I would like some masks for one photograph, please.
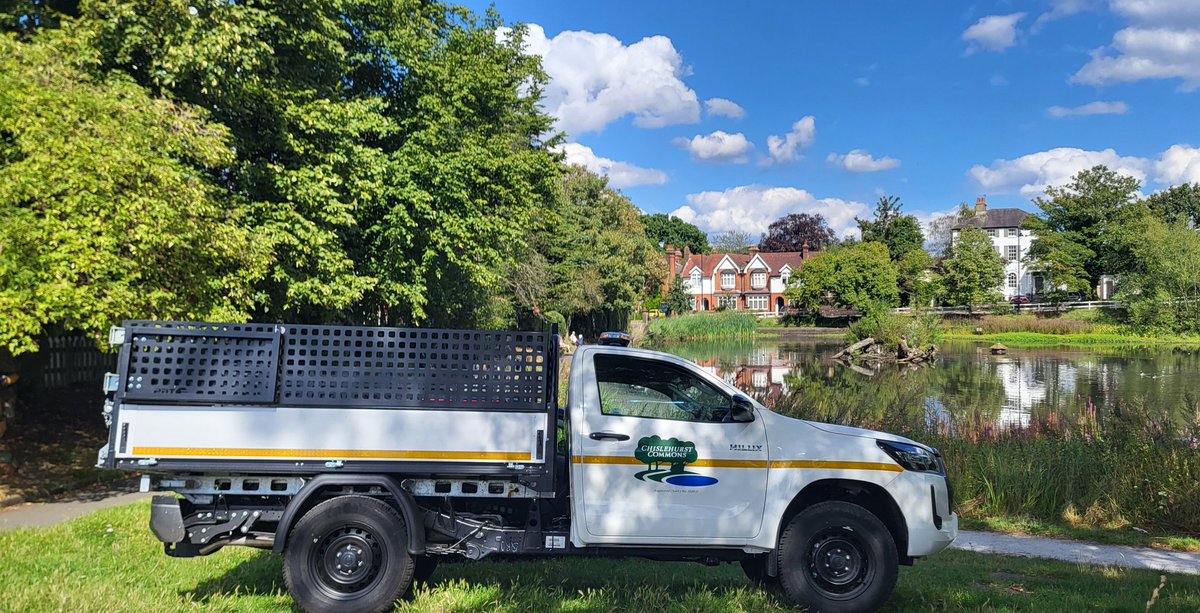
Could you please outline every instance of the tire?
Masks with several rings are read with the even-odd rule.
[[[853,613],[874,611],[881,607],[892,594],[898,575],[898,555],[894,540],[884,524],[874,515],[860,506],[845,502],[831,501],[817,504],[802,511],[787,524],[780,538],[780,584],[784,593],[790,600],[814,613]]]
[[[298,608],[311,613],[337,611],[341,613],[373,613],[390,610],[411,584],[415,565],[407,550],[406,524],[394,508],[379,500],[363,496],[341,496],[320,503],[305,514],[291,531],[284,555],[284,580]]]

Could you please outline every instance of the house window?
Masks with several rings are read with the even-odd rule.
[[[735,284],[735,273],[731,272],[721,272],[721,285],[722,289],[730,289],[734,288]]]
[[[1010,238],[1017,237],[1019,232],[1018,228],[1008,228],[1006,231],[1006,235]]]
[[[755,311],[764,311],[768,309],[769,297],[768,295],[751,295],[747,297],[747,304],[749,309]]]
[[[995,229],[987,229],[986,231],[988,236],[992,238],[996,238],[997,236],[997,230]]]
[[[790,273],[791,273],[790,269],[786,269],[781,272],[781,278],[782,284],[786,287],[790,279]]]
[[[701,280],[701,274],[699,270],[693,270],[690,275],[690,287],[694,289],[699,289]]]
[[[1009,273],[1007,276],[1007,285],[1009,289],[1017,289],[1017,275],[1014,273]]]
[[[755,289],[763,289],[766,285],[766,273],[762,271],[757,271],[752,273],[751,278],[751,286]]]
[[[1005,256],[1007,260],[1011,262],[1018,260],[1018,247],[1015,245],[1007,245],[1006,248],[1006,252]]]
[[[737,297],[732,295],[720,295],[717,297],[718,303],[718,308],[722,308],[732,310],[737,310]]]

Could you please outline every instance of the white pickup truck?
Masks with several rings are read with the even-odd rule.
[[[774,413],[689,361],[665,353],[604,345],[581,346],[571,361],[567,406],[558,408],[559,348],[549,333],[260,324],[226,324],[134,321],[113,330],[109,341],[120,346],[119,371],[105,378],[110,441],[100,453],[100,466],[143,472],[143,489],[173,492],[153,497],[150,526],[170,556],[207,555],[227,545],[259,547],[283,554],[285,582],[296,603],[306,611],[387,611],[415,582],[428,579],[441,556],[634,556],[705,563],[739,562],[753,581],[778,585],[793,602],[814,611],[870,611],[882,606],[894,588],[899,566],[946,549],[958,532],[951,491],[938,451],[900,436],[793,419]]]

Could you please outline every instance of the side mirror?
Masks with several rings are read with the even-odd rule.
[[[748,423],[754,421],[753,404],[749,398],[743,395],[739,394],[732,397],[731,421],[737,423]]]

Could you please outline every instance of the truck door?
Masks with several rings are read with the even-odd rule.
[[[595,373],[581,374],[582,403],[573,403],[573,410],[583,409],[583,428],[576,432],[572,472],[577,513],[582,500],[584,541],[596,543],[663,544],[701,540],[706,543],[735,542],[756,536],[760,528],[765,501],[768,464],[766,433],[761,419],[740,423],[732,422],[732,395],[697,369],[680,360],[675,362],[629,352],[593,350],[592,360],[580,360]]]

